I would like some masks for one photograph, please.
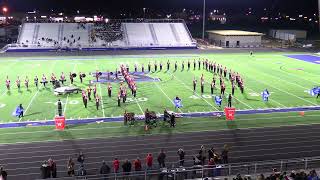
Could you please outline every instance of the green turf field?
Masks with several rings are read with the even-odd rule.
[[[248,54],[221,54],[197,55],[163,55],[113,56],[75,57],[41,57],[7,58],[0,58],[0,76],[2,80],[2,85],[0,89],[0,123],[10,122],[44,120],[52,120],[57,112],[55,102],[60,98],[64,104],[64,113],[68,119],[104,117],[113,117],[122,115],[125,110],[141,115],[146,108],[161,113],[165,107],[174,110],[172,103],[173,98],[178,95],[183,101],[181,112],[196,112],[219,111],[223,109],[216,106],[210,92],[210,84],[213,74],[202,69],[180,71],[182,70],[179,62],[178,71],[173,72],[174,61],[178,62],[202,58],[207,58],[240,73],[244,79],[245,87],[245,94],[241,94],[237,88],[233,104],[238,110],[311,106],[320,105],[320,99],[310,96],[306,91],[319,84],[319,65],[288,58],[279,53],[257,53],[252,57]],[[161,82],[145,82],[137,83],[138,89],[137,99],[129,96],[128,102],[119,108],[116,102],[116,94],[119,84],[113,82],[113,98],[107,97],[107,84],[97,84],[98,92],[102,97],[102,105],[100,110],[96,111],[94,101],[89,102],[89,106],[86,110],[82,103],[81,94],[74,94],[55,97],[52,87],[45,89],[40,85],[39,91],[33,86],[33,79],[36,74],[40,79],[43,73],[49,78],[52,72],[59,76],[61,72],[65,73],[68,80],[68,72],[88,72],[115,70],[122,63],[129,64],[132,71],[135,63],[144,64],[146,70],[149,61],[161,61],[164,65],[164,70],[150,73],[149,76],[161,78]],[[200,96],[200,86],[194,95],[192,88],[192,81],[194,76],[199,80],[203,72],[206,82],[204,95]],[[11,116],[16,106],[21,103],[25,109],[25,117],[21,119]],[[272,93],[268,103],[262,102],[260,94],[266,88]],[[90,81],[95,79],[88,75],[82,85],[77,77],[74,84],[85,89]],[[7,74],[11,81],[11,91],[6,91],[5,81]],[[31,86],[28,91],[24,86],[25,75],[29,77]],[[22,89],[19,93],[14,82],[20,76]],[[169,59],[171,63],[171,70],[166,73],[166,63]],[[226,80],[227,92],[231,92],[230,81]],[[214,94],[219,94],[221,90],[217,89]],[[223,103],[225,106],[227,100],[225,96]]]

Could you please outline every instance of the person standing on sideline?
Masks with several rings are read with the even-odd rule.
[[[72,159],[71,157],[70,157],[67,164],[67,172],[68,176],[74,176],[75,175],[75,171],[74,168],[75,164]]]
[[[120,162],[116,157],[113,162],[113,165],[114,173],[118,173],[119,172]]]
[[[59,98],[57,103],[58,109],[58,115],[61,116],[62,116],[62,103],[60,99]]]
[[[85,157],[82,152],[81,150],[77,159],[78,162],[82,165],[83,165],[85,158]]]
[[[104,180],[107,180],[107,177],[110,172],[110,168],[106,163],[104,160],[102,163],[102,165],[100,169],[100,174],[102,174],[104,178]]]
[[[158,159],[159,166],[160,168],[164,168],[165,166],[165,162],[166,154],[165,154],[163,149],[162,148],[158,156],[157,161]]]
[[[232,96],[233,95],[229,94],[228,99],[228,107],[232,107]]]
[[[185,153],[183,149],[181,148],[180,148],[177,153],[178,153],[179,157],[179,162],[180,166],[184,166]]]
[[[139,157],[138,156],[136,160],[134,160],[134,164],[133,162],[134,166],[134,170],[137,171],[141,171],[142,169],[142,167],[141,162]]]
[[[153,161],[153,157],[151,153],[149,153],[146,158],[146,164],[147,170],[151,170],[152,169]]]

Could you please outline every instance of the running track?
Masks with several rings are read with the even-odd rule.
[[[40,173],[39,171],[41,163],[51,157],[56,161],[58,169],[58,177],[66,176],[66,164],[68,157],[74,157],[75,162],[77,152],[82,150],[86,157],[85,166],[89,174],[96,174],[103,160],[107,161],[110,166],[114,157],[118,157],[122,161],[127,158],[131,161],[138,156],[143,160],[148,152],[153,152],[155,163],[157,155],[161,148],[165,149],[167,156],[166,163],[170,166],[177,161],[177,152],[178,148],[184,148],[186,152],[186,164],[192,165],[192,155],[196,154],[202,144],[208,148],[212,146],[220,152],[224,144],[229,144],[232,148],[230,155],[230,163],[236,163],[251,162],[256,161],[285,159],[303,157],[320,156],[320,125],[313,125],[311,126],[300,126],[272,128],[231,130],[193,133],[160,135],[105,139],[79,140],[59,142],[50,142],[26,144],[4,145],[0,145],[0,162],[8,172],[10,180],[26,179],[24,180],[39,178]],[[265,167],[269,171],[272,167]],[[246,171],[245,167],[242,172]]]

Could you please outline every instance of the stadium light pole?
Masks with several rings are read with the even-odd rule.
[[[205,37],[205,27],[206,13],[206,0],[203,0],[203,24],[202,37],[203,41]]]

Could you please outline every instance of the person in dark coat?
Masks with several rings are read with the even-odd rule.
[[[180,148],[177,153],[178,153],[179,158],[179,162],[180,166],[184,166],[185,153],[183,149],[181,148]]]
[[[80,152],[78,157],[77,160],[81,165],[83,165],[85,158],[82,152]]]
[[[165,166],[165,162],[166,154],[165,154],[163,149],[162,148],[158,156],[157,161],[158,159],[159,166],[160,168],[164,168]]]
[[[61,116],[62,116],[62,103],[60,99],[58,101],[58,106],[57,104],[58,108],[58,115]]]
[[[41,173],[40,178],[43,179],[49,178],[49,174],[50,176],[49,171],[49,170],[47,161],[43,161],[45,162],[41,165],[40,170]]]
[[[105,163],[105,162],[104,160],[100,169],[100,174],[102,174],[104,178],[104,180],[105,180],[109,179],[107,178],[109,173],[110,173],[111,170],[109,166]]]
[[[0,168],[0,174],[3,180],[7,180],[7,172],[3,169],[2,165]]]
[[[130,161],[127,159],[122,166],[123,171],[125,175],[129,175],[131,171],[132,166]]]

